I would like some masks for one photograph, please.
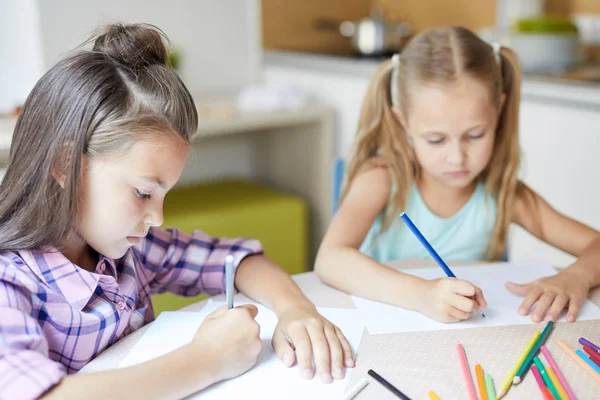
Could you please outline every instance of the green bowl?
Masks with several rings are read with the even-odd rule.
[[[578,32],[577,26],[569,19],[561,16],[546,15],[544,16],[538,16],[517,20],[513,25],[513,30],[515,33],[526,34],[563,34],[568,35],[577,34]]]

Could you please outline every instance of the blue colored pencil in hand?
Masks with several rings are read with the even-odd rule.
[[[431,256],[442,269],[448,277],[452,278],[456,278],[455,274],[451,270],[431,245],[425,238],[419,230],[414,224],[405,212],[400,213],[400,217],[425,248]],[[485,318],[485,314],[481,311],[481,316]]]

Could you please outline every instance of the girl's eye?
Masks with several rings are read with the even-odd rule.
[[[427,140],[429,144],[436,145],[443,143],[444,139],[442,138],[438,138],[440,139],[429,139]]]
[[[479,139],[483,137],[485,133],[486,132],[478,132],[480,133],[470,134],[469,133],[468,138],[471,139]]]
[[[135,189],[135,194],[138,198],[145,199],[150,199],[151,195],[147,193],[143,192],[138,189]]]

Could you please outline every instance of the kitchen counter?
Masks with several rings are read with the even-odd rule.
[[[568,103],[582,107],[600,110],[600,67],[597,74],[578,74],[587,78],[577,78],[577,74],[565,74],[564,76],[535,74],[525,74],[523,78],[522,97],[551,102]],[[343,74],[353,77],[368,78],[374,74],[380,64],[384,59],[373,59],[348,56],[336,56],[320,54],[280,51],[266,51],[264,55],[264,65],[268,68],[287,68],[331,74]]]

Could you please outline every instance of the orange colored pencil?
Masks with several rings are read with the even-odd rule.
[[[484,374],[483,370],[480,364],[476,362],[475,367],[475,371],[481,400],[488,400],[487,393],[485,385]]]

